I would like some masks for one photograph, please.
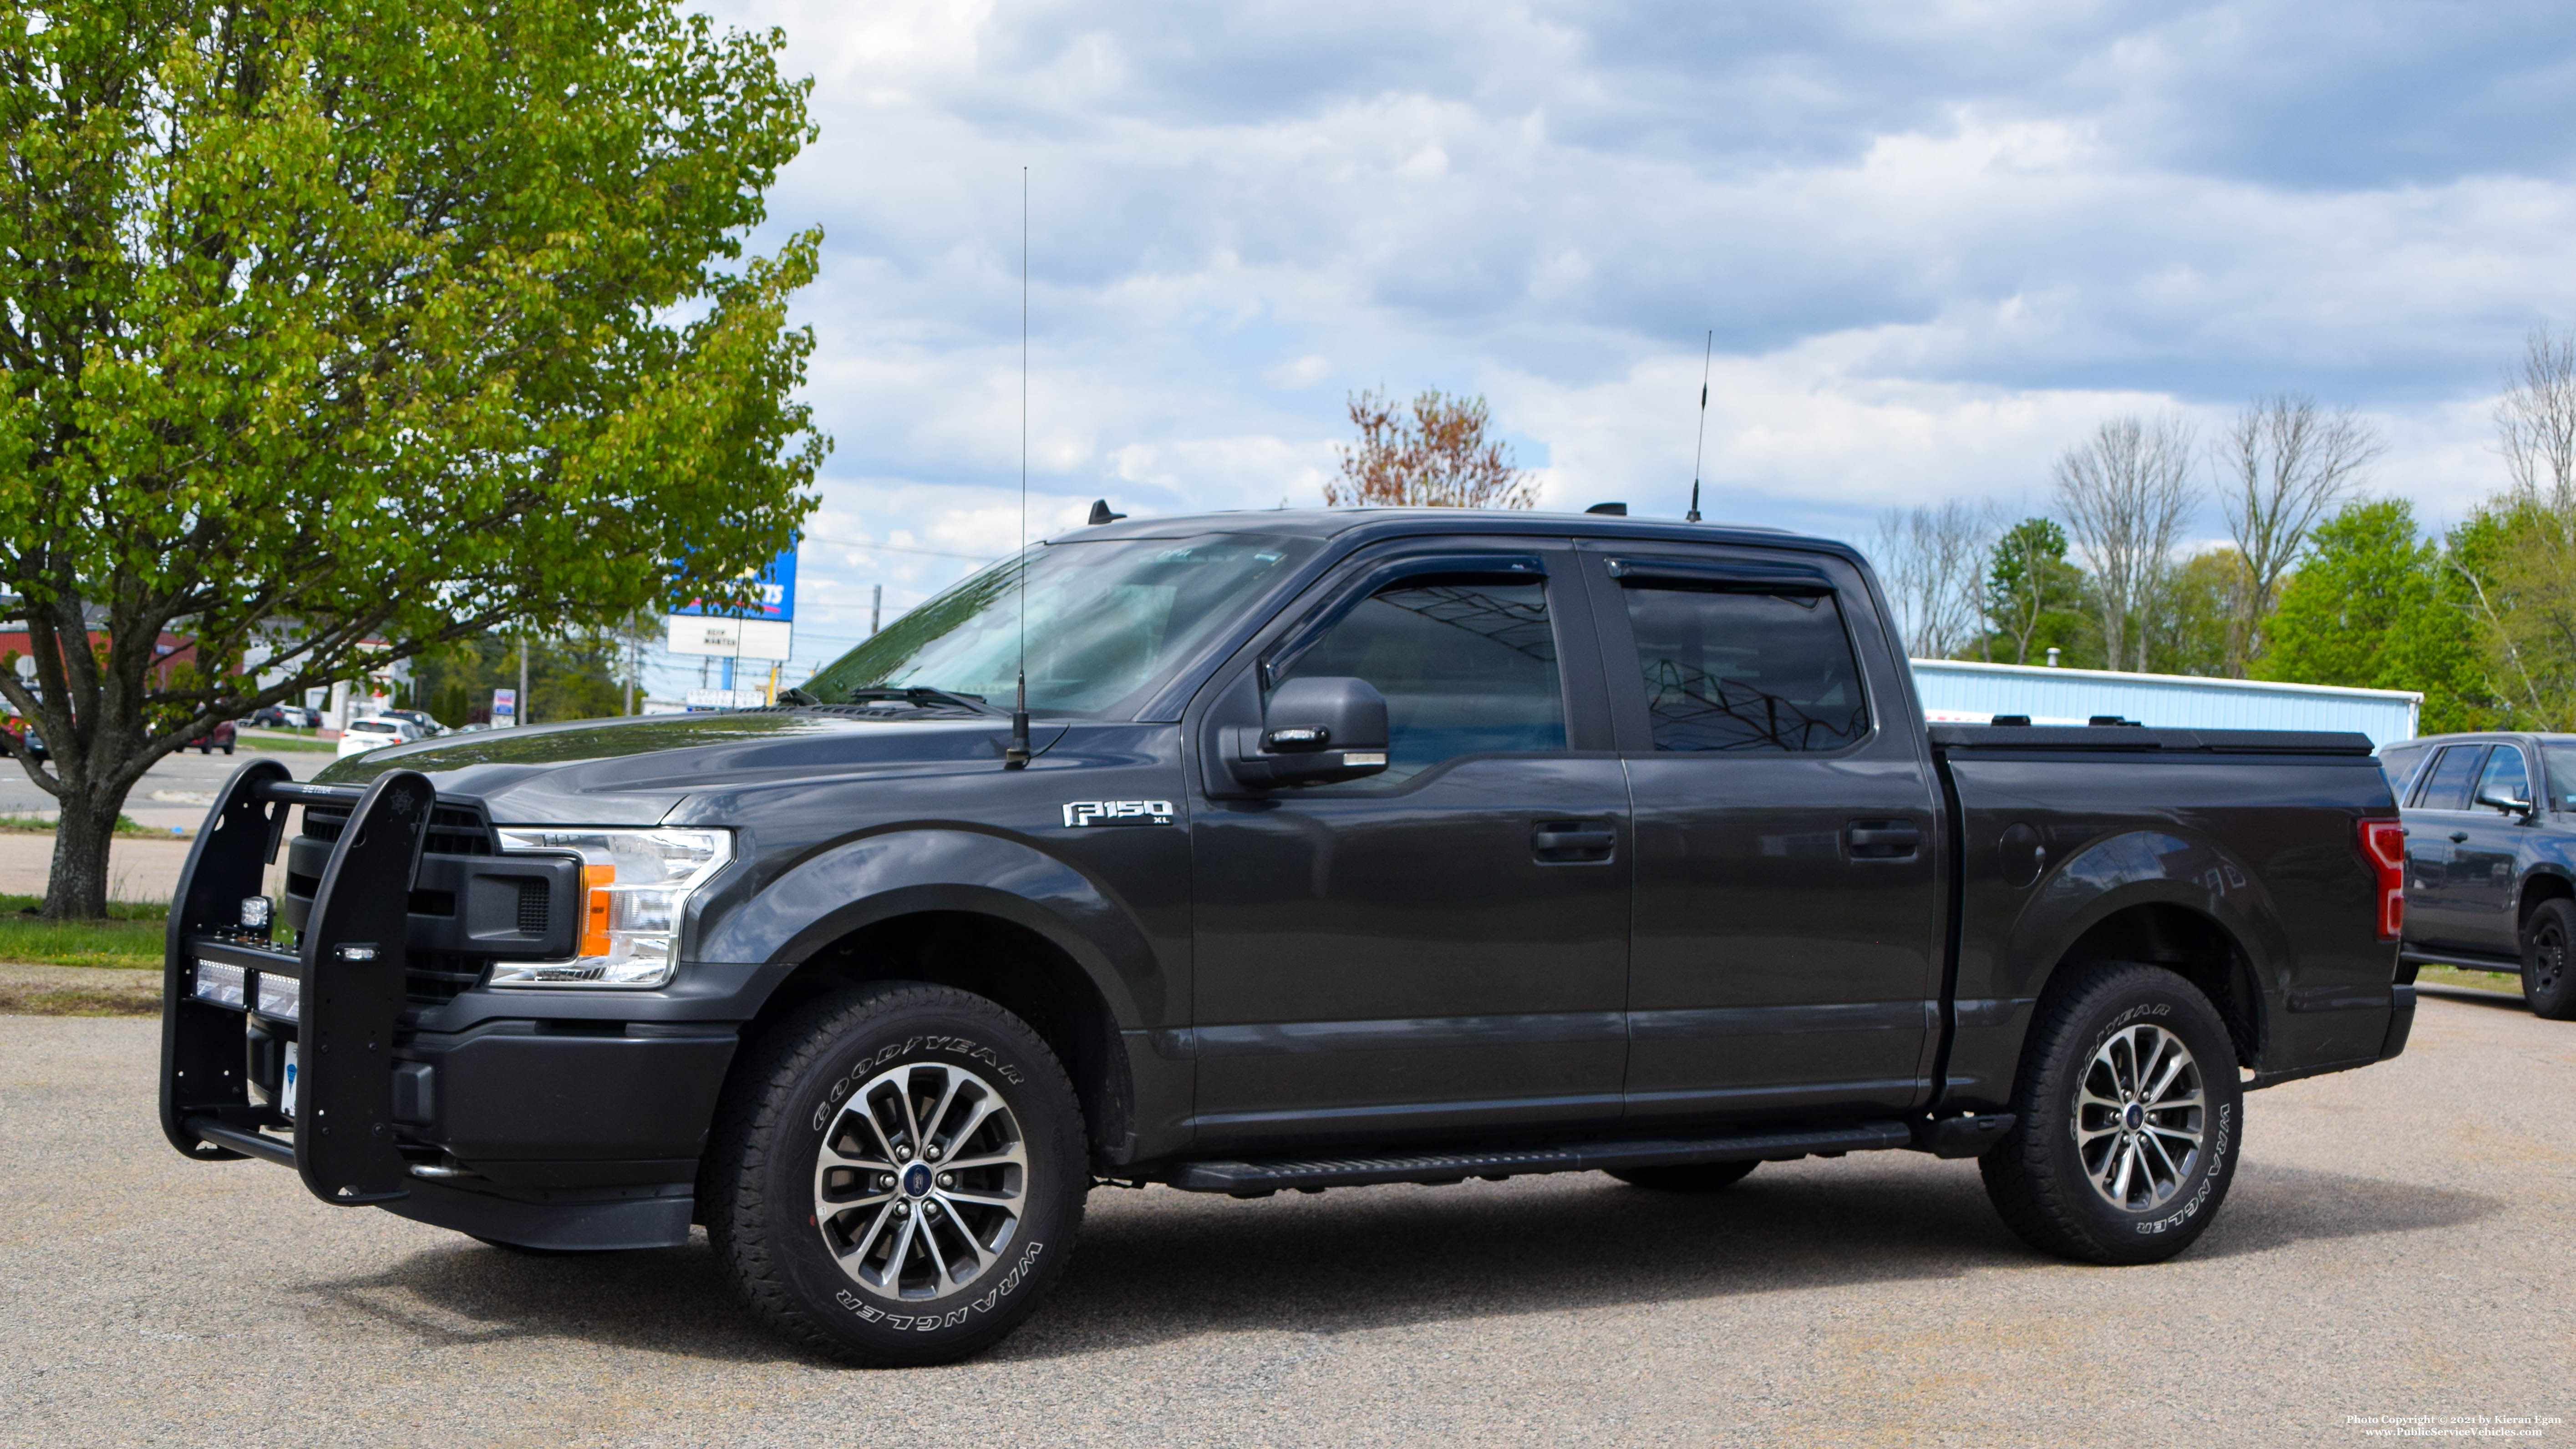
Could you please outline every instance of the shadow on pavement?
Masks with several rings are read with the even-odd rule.
[[[2443,1001],[2506,1009],[2519,1013],[2529,1014],[2527,999],[2521,995],[2468,987],[2450,987],[2418,983],[2417,990],[2420,996]]]
[[[988,1358],[1051,1359],[1248,1329],[1335,1333],[1432,1321],[1955,1277],[1975,1269],[2066,1269],[2022,1246],[1991,1213],[1972,1163],[1908,1162],[1847,1171],[1756,1174],[1737,1187],[1706,1195],[1656,1193],[1589,1176],[1535,1184],[1370,1189],[1246,1202],[1105,1189],[1095,1193],[1083,1241],[1047,1308]],[[722,1361],[798,1360],[739,1307],[702,1239],[688,1248],[594,1257],[529,1257],[463,1241],[417,1253],[382,1275],[311,1285],[309,1294],[440,1345],[561,1336]],[[2503,1204],[2480,1194],[2293,1168],[2259,1166],[2236,1182],[2225,1212],[2190,1256],[2222,1258],[2269,1252],[2303,1242],[2456,1226],[2498,1212]]]

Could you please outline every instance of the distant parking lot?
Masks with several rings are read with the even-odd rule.
[[[1702,1198],[1654,1196],[1596,1175],[1233,1200],[1100,1189],[1070,1275],[1044,1312],[987,1358],[947,1369],[870,1373],[819,1366],[770,1339],[736,1309],[705,1247],[593,1258],[522,1257],[379,1213],[318,1204],[283,1170],[255,1163],[191,1166],[161,1144],[151,1100],[155,1022],[0,1017],[0,1282],[0,1442],[31,1444],[180,1442],[773,1443],[1302,1443],[2363,1444],[2375,1416],[2576,1416],[2576,1031],[2496,1002],[2428,998],[2409,1054],[2385,1067],[2293,1084],[2251,1098],[2243,1167],[2224,1217],[2196,1249],[2163,1268],[2097,1269],[2033,1258],[1982,1201],[1974,1166],[1901,1153],[1766,1166],[1737,1188]],[[2538,1443],[2576,1442],[2568,1423],[2546,1422]]]

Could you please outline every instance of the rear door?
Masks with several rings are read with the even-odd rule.
[[[1635,1119],[1713,1118],[1780,1111],[1905,1108],[1924,1094],[1941,973],[1936,787],[1909,691],[1857,568],[1831,556],[1661,544],[1585,547],[1615,725],[1634,800],[1636,897],[1631,955],[1628,1114]]]
[[[1615,1120],[1628,1048],[1624,1020],[1630,899],[1628,793],[1610,738],[1583,588],[1568,547],[1441,538],[1375,549],[1338,571],[1210,687],[1190,726],[1203,793],[1217,776],[1206,761],[1223,729],[1257,724],[1264,694],[1293,677],[1346,676],[1368,680],[1389,702],[1391,768],[1373,779],[1240,798],[1219,787],[1192,804],[1198,1140],[1202,1148],[1317,1136],[1426,1134]]]

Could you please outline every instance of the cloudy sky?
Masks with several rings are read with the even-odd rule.
[[[1689,485],[1704,336],[1715,329],[1705,513],[1862,539],[1882,509],[1958,495],[2042,508],[2051,460],[2108,414],[2178,410],[2209,435],[2251,395],[2289,390],[2370,413],[2392,444],[2370,483],[2448,521],[2501,483],[2488,414],[2503,371],[2534,324],[2576,322],[2570,94],[2576,91],[2576,9],[2560,4],[2245,3],[2198,6],[2007,0],[1655,5],[1306,0],[1294,5],[725,0],[720,21],[785,30],[790,72],[813,75],[819,137],[772,193],[772,229],[825,228],[824,272],[799,309],[819,339],[808,393],[836,445],[803,551],[797,674],[864,636],[872,585],[895,613],[1017,540],[1021,168],[1033,211],[1030,515],[1036,537],[1077,524],[1094,496],[1137,514],[1318,503],[1352,388],[1481,392],[1552,509],[1623,499],[1638,513],[1680,514]]]

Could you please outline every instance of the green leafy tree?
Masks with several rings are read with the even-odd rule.
[[[0,695],[40,723],[54,759],[29,771],[62,805],[45,913],[59,918],[104,910],[108,838],[123,798],[154,759],[248,709],[520,620],[556,632],[686,595],[733,599],[740,575],[793,538],[825,443],[794,399],[813,340],[784,322],[789,294],[813,276],[819,235],[804,232],[765,260],[742,253],[775,172],[810,139],[805,84],[778,75],[779,36],[722,32],[668,0],[93,0],[0,3],[0,547],[0,588],[19,594],[37,671],[33,687],[0,673]],[[201,667],[186,676],[154,669],[153,644],[165,627],[195,638]]]
[[[2062,650],[2061,663],[2075,665],[2074,655],[2092,653],[2081,646],[2091,631],[2083,573],[2067,559],[2068,542],[2063,528],[2049,519],[2033,516],[2007,529],[1991,548],[1985,582],[1986,614],[1993,626],[1986,652],[2020,664],[2044,660],[2050,646]]]
[[[2147,644],[2147,672],[2199,676],[2232,676],[2239,633],[2254,580],[2244,555],[2230,546],[2203,551],[2168,572],[2160,582],[2152,607],[2137,623]]]
[[[2314,531],[2310,555],[2283,588],[2277,608],[2262,628],[2269,647],[2254,669],[2254,677],[2291,682],[2421,691],[2426,696],[2421,724],[2429,732],[2485,728],[2501,722],[2500,700],[2488,679],[2474,621],[2474,607],[2494,544],[2492,525],[2464,524],[2446,546],[2421,534],[2409,504],[2399,499],[2350,504]]]

